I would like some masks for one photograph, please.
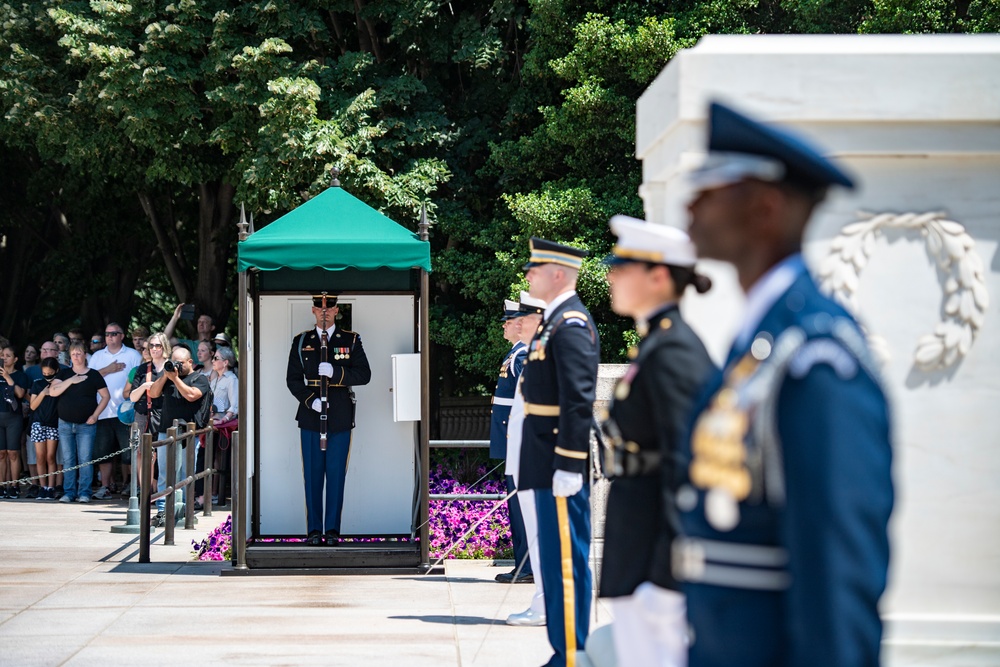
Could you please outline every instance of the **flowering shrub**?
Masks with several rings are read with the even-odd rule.
[[[512,552],[509,533],[509,518],[506,503],[502,503],[488,518],[446,555],[445,551],[497,505],[496,500],[455,501],[435,500],[429,503],[430,559],[445,557],[449,559],[462,558],[473,559],[512,558]],[[461,466],[456,465],[456,456],[439,457],[443,461],[431,467],[429,478],[430,494],[461,494],[474,493],[507,494],[501,474],[493,472],[488,476],[486,464],[471,463],[463,457]],[[192,540],[195,561],[222,561],[232,559],[232,519],[231,515],[201,542]],[[377,542],[381,538],[351,538],[345,541]],[[461,482],[456,478],[474,476],[475,480]],[[304,541],[292,538],[280,541]]]
[[[225,522],[212,531],[202,542],[192,541],[195,559],[199,561],[217,561],[230,560],[232,556],[232,516],[228,515]]]
[[[445,556],[444,551],[497,505],[495,500],[456,501],[432,500],[429,505],[430,558],[468,558],[472,559],[513,557],[509,534],[509,519],[507,507],[505,502],[470,535],[464,539]],[[492,475],[474,487],[456,481],[453,469],[445,463],[431,467],[429,478],[430,494],[454,494],[477,493],[506,494],[505,483]],[[481,478],[487,473],[487,467],[482,465],[477,468],[477,478]]]

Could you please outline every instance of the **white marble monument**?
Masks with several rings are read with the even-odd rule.
[[[637,109],[637,156],[643,163],[642,195],[648,220],[683,227],[687,224],[684,170],[703,155],[707,101],[718,99],[765,120],[781,122],[814,139],[856,174],[862,186],[854,193],[835,192],[814,217],[803,250],[815,276],[854,310],[866,328],[880,357],[894,410],[896,505],[891,527],[893,548],[889,590],[883,600],[885,665],[1000,665],[1000,319],[997,315],[1000,285],[1000,35],[779,36],[707,36],[693,48],[679,53],[640,98]],[[705,263],[717,286],[706,297],[686,297],[684,312],[718,362],[723,359],[742,314],[743,299],[729,267]]]

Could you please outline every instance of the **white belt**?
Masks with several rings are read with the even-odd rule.
[[[788,588],[792,578],[785,568],[788,563],[788,553],[784,548],[775,546],[742,544],[692,538],[679,538],[674,541],[672,552],[672,568],[678,580],[736,588],[759,590],[783,590]]]
[[[499,397],[494,395],[492,401],[494,405],[508,406],[512,406],[514,402],[514,398],[505,398]]]

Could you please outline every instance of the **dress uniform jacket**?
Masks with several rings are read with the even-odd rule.
[[[641,582],[650,581],[662,587],[679,590],[670,568],[670,549],[676,534],[676,521],[668,525],[665,503],[673,510],[673,495],[677,487],[677,461],[694,401],[715,369],[702,342],[682,317],[677,305],[671,305],[652,317],[637,347],[635,356],[626,373],[617,385],[604,428],[613,448],[614,461],[603,468],[612,478],[606,511],[605,542],[600,589],[601,597],[630,596]]]
[[[525,410],[519,478],[521,489],[551,489],[554,469],[588,474],[590,432],[599,360],[599,339],[592,317],[576,294],[549,311],[529,347],[525,369],[531,368],[530,382],[522,383]]]
[[[520,341],[513,345],[501,364],[497,384],[492,403],[491,410],[490,445],[489,449],[490,457],[496,459],[502,459],[506,458],[508,423],[517,385],[527,353],[527,346]]]
[[[690,652],[690,667],[733,665],[752,667],[878,665],[881,631],[877,603],[885,588],[889,554],[887,526],[892,507],[890,421],[887,403],[860,331],[849,314],[821,293],[799,260],[795,279],[765,314],[750,340],[734,348],[724,369],[710,384],[696,414],[690,442],[689,486],[683,486],[677,494],[684,535],[675,542],[673,567],[686,595],[694,637]]]
[[[327,360],[333,367],[333,375],[328,384],[328,432],[333,433],[350,430],[354,427],[355,404],[351,386],[368,384],[371,377],[371,372],[361,339],[357,333],[336,328],[328,340]],[[321,339],[315,327],[296,335],[293,339],[287,366],[286,384],[299,403],[296,418],[299,428],[314,431],[320,431],[320,414],[312,409],[311,403],[320,396],[320,377],[319,372]]]

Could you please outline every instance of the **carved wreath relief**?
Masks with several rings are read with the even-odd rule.
[[[931,333],[919,337],[914,355],[915,364],[924,371],[946,368],[968,353],[982,325],[989,298],[985,283],[983,262],[974,249],[974,241],[961,223],[946,219],[944,212],[909,213],[863,213],[859,214],[861,221],[846,225],[833,241],[828,255],[820,265],[819,274],[822,287],[845,305],[857,312],[856,294],[861,271],[867,264],[873,251],[876,238],[886,229],[918,230],[925,239],[929,253],[934,257],[943,277],[944,318]],[[887,343],[879,337],[870,335],[873,351],[884,359],[887,355]]]

